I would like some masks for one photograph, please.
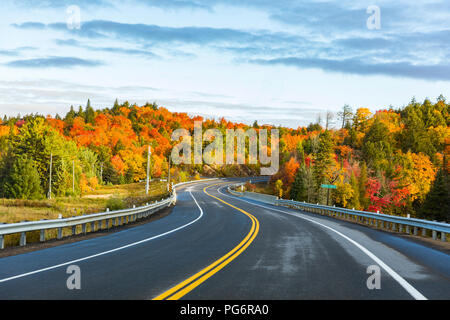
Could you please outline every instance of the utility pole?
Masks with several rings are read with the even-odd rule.
[[[151,150],[149,145],[148,148],[148,154],[147,167],[147,171],[146,188],[146,195],[148,195],[149,191],[149,187],[150,171],[150,164]]]
[[[100,178],[100,183],[103,184],[103,162],[101,163]]]
[[[49,185],[48,198],[51,199],[52,185],[52,154],[51,152],[50,163],[50,168]]]
[[[73,171],[72,169],[73,173],[72,171],[73,175],[73,180],[72,178],[73,182],[72,184],[73,190],[73,194],[75,194],[75,160],[73,160]]]
[[[169,155],[168,164],[168,191],[170,191],[170,186],[171,174],[170,170],[171,168],[171,155]]]

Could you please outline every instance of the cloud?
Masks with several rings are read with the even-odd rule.
[[[152,1],[144,0],[138,0],[137,2],[150,6],[155,7],[167,9],[199,9],[203,10],[212,11],[211,3],[209,3],[202,1],[179,0],[170,0],[172,1],[164,0],[150,0]]]
[[[12,26],[20,29],[27,29],[42,30],[46,28],[46,24],[38,22],[23,22],[25,23],[18,24],[14,23]]]
[[[290,57],[286,58],[281,58],[264,60],[260,59],[251,60],[248,62],[264,65],[284,65],[297,67],[301,69],[316,68],[327,71],[363,75],[387,75],[395,77],[403,77],[430,80],[439,80],[450,81],[450,65],[444,65],[440,64],[434,65],[415,65],[403,62],[393,63],[382,63],[372,64],[363,62],[357,59],[350,59],[338,60],[311,58],[305,58]]]
[[[241,43],[251,42],[272,43],[275,41],[286,43],[303,40],[303,38],[298,36],[293,36],[286,33],[275,33],[263,30],[250,32],[242,30],[226,28],[196,27],[165,27],[156,25],[138,24],[132,24],[103,20],[88,21],[83,23],[80,29],[68,30],[66,23],[52,23],[44,26],[49,29],[68,32],[73,35],[86,38],[97,39],[97,38],[143,42],[147,44],[154,43],[167,43],[180,42],[188,44],[195,44],[202,45],[222,42]],[[21,24],[13,24],[13,26],[19,29],[31,29],[34,24],[40,28],[42,24],[33,22],[26,22]]]
[[[0,55],[7,56],[17,56],[19,55],[18,51],[14,50],[0,50]]]
[[[112,5],[110,1],[102,0],[79,0],[75,1],[71,0],[23,0],[19,1],[13,0],[2,0],[7,3],[11,3],[19,7],[23,7],[30,8],[30,7],[37,8],[58,8],[67,7],[71,5],[75,5],[89,7],[111,7]]]
[[[450,49],[450,23],[443,23],[444,16],[450,16],[445,1],[433,0],[433,4],[413,3],[402,0],[397,2],[381,1],[382,29],[375,31],[366,29],[367,16],[366,8],[373,3],[368,0],[356,3],[338,1],[256,0],[126,0],[122,6],[128,6],[134,3],[167,9],[202,9],[219,16],[224,7],[248,8],[265,14],[275,22],[273,30],[260,29],[218,28],[203,26],[186,26],[178,27],[139,23],[134,24],[107,20],[83,21],[81,29],[69,30],[64,22],[46,24],[31,21],[12,25],[19,30],[44,30],[75,38],[68,40],[57,40],[57,45],[79,47],[87,50],[137,56],[153,59],[169,53],[176,58],[194,56],[182,50],[202,53],[208,48],[221,55],[231,56],[231,63],[241,64],[249,61],[260,65],[281,64],[303,68],[313,68],[325,71],[364,75],[380,75],[429,80],[449,80],[442,70],[447,70],[448,53]],[[46,4],[57,6],[71,1],[46,0]],[[420,22],[410,18],[416,16],[418,11],[422,13]],[[112,1],[113,5],[120,9],[119,1]],[[104,5],[103,1],[92,1],[97,5]],[[37,1],[29,1],[36,5]]]
[[[141,56],[149,58],[159,58],[158,55],[148,50],[130,49],[116,47],[112,47],[92,46],[80,43],[80,42],[74,39],[69,39],[65,40],[57,39],[55,43],[62,46],[70,46],[87,49],[87,50],[94,51],[106,52],[123,54],[128,55],[134,55]]]
[[[20,47],[13,49],[0,49],[0,56],[18,56],[20,55],[22,51],[35,50],[37,49],[35,47],[27,46],[22,46],[24,47]]]
[[[70,68],[79,66],[90,67],[100,66],[104,64],[98,61],[82,59],[73,57],[46,57],[48,58],[43,58],[25,59],[12,61],[4,64],[7,66],[18,68],[47,68],[51,67],[64,68]]]

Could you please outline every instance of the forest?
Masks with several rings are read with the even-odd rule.
[[[173,130],[183,128],[193,132],[195,121],[203,121],[203,131],[213,127],[224,133],[228,129],[278,129],[280,133],[280,169],[269,181],[274,194],[287,199],[325,204],[327,200],[327,191],[320,186],[331,183],[337,187],[331,193],[331,205],[396,215],[416,217],[450,222],[450,190],[448,157],[450,152],[450,106],[442,95],[434,103],[427,99],[421,103],[414,100],[399,109],[391,107],[372,112],[367,108],[362,107],[355,110],[346,105],[335,115],[328,112],[323,120],[319,116],[316,122],[305,127],[291,128],[267,125],[235,123],[222,118],[217,120],[173,112],[152,102],[141,106],[127,102],[120,104],[116,100],[112,108],[94,109],[89,100],[85,107],[71,108],[66,115],[46,116],[35,114],[0,118],[0,198],[27,199],[40,199],[52,196],[77,197],[102,185],[115,185],[143,181],[146,177],[148,145],[152,149],[150,173],[152,178],[168,178],[169,158],[172,148],[179,141],[170,141]],[[169,168],[172,181],[185,181],[194,176],[250,176],[258,174],[260,165],[227,165],[217,166],[180,164]],[[50,170],[52,171],[50,188]]]

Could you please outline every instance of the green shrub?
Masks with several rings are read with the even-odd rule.
[[[123,199],[115,197],[108,199],[106,206],[110,210],[112,211],[125,209],[125,204],[123,200]]]

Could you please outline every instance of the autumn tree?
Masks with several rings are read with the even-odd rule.
[[[280,179],[278,179],[275,183],[275,191],[278,197],[281,198],[282,198],[283,194],[283,181]]]
[[[372,167],[376,171],[384,170],[385,171],[391,168],[391,164],[393,153],[392,142],[392,138],[389,134],[389,132],[385,124],[384,124],[377,118],[369,129],[363,140],[363,145],[362,150],[364,158],[368,165]]]

